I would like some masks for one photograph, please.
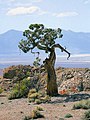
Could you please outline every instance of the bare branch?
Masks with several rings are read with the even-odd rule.
[[[61,52],[63,52],[63,51],[67,53],[68,55],[67,60],[70,56],[70,53],[65,49],[67,48],[63,48],[60,44],[56,44],[52,46],[53,49],[56,48],[56,47],[61,49]]]
[[[31,48],[31,53],[35,55],[36,54],[38,54],[39,57],[40,52],[33,52]]]

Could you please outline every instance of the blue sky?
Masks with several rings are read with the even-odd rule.
[[[0,0],[0,34],[3,33],[8,30],[13,29],[20,30],[24,30],[28,28],[29,24],[34,23],[42,23],[47,27],[51,27],[56,28],[60,27],[62,29],[68,30],[72,30],[78,32],[90,32],[90,0]]]

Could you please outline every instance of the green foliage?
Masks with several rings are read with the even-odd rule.
[[[61,30],[59,27],[57,30],[49,28],[45,28],[43,24],[31,24],[29,27],[29,29],[24,31],[23,33],[23,37],[24,36],[28,39],[24,40],[22,39],[19,43],[18,47],[24,52],[27,53],[30,49],[32,53],[32,49],[36,48],[35,47],[41,50],[43,50],[47,53],[50,52],[50,48],[55,44],[55,40],[58,38],[62,38],[63,35],[61,34]]]
[[[69,113],[65,115],[65,118],[69,118],[74,117]]]
[[[74,103],[73,109],[90,109],[90,100],[83,100],[79,102],[75,104]]]
[[[84,114],[83,118],[81,119],[86,120],[90,120],[90,109],[88,112],[87,110]]]
[[[39,67],[40,65],[40,61],[42,60],[38,57],[36,57],[36,59],[33,63],[33,64],[35,67]]]
[[[3,91],[3,90],[0,86],[0,95]]]
[[[15,90],[12,90],[8,97],[9,100],[19,98],[21,98],[21,96],[19,92],[20,91],[13,89]]]
[[[4,76],[2,77],[12,79],[15,75],[16,74],[15,70],[10,70],[2,75]]]
[[[9,99],[14,99],[23,97],[27,97],[27,95],[29,91],[31,84],[29,80],[25,79],[23,80],[22,81],[20,85],[20,83],[16,84],[12,91],[11,92],[8,98]]]

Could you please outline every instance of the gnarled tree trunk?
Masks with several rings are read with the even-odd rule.
[[[47,70],[47,94],[51,96],[54,96],[58,94],[58,89],[56,81],[56,75],[54,67],[56,58],[55,51],[53,48],[48,59],[47,57],[44,62],[45,69]]]
[[[61,50],[62,53],[63,51],[67,53],[68,53],[68,55],[67,60],[70,56],[70,53],[64,48],[60,45],[58,44],[53,45],[50,49],[47,50],[51,53],[50,54],[49,58],[46,58],[44,62],[45,69],[47,70],[47,94],[51,96],[54,96],[58,94],[58,89],[56,79],[56,75],[54,67],[56,58],[55,49],[56,48],[62,49]]]

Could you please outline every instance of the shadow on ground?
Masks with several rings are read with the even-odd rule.
[[[90,98],[90,94],[82,93],[78,94],[68,95],[58,95],[57,97],[53,97],[51,103],[56,103],[69,102],[73,102],[83,100],[89,99]]]

